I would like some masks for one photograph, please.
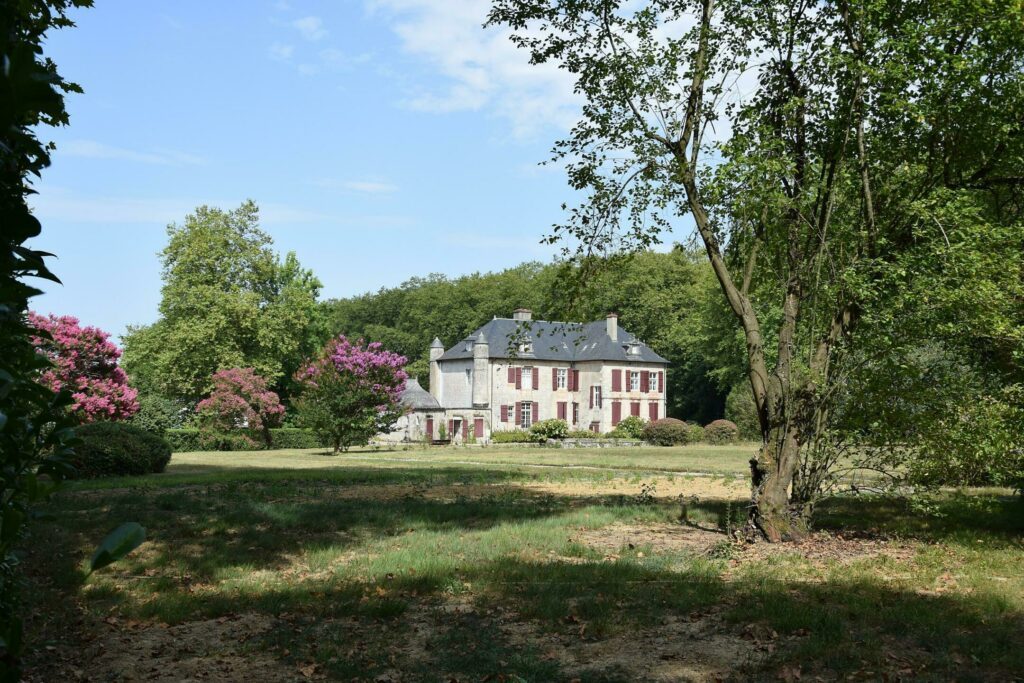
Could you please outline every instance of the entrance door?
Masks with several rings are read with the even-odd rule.
[[[484,418],[474,418],[474,437],[477,439],[482,439],[484,435]]]

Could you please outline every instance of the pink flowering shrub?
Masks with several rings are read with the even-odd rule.
[[[196,409],[199,425],[203,433],[201,440],[210,447],[222,449],[224,443],[258,448],[254,435],[261,437],[267,447],[271,446],[270,428],[281,423],[285,410],[277,394],[268,388],[266,380],[255,372],[254,368],[234,368],[217,371],[212,377],[214,388],[210,396],[199,403]]]
[[[32,338],[33,345],[51,361],[52,365],[39,376],[38,382],[52,391],[70,390],[73,400],[70,410],[82,422],[88,423],[105,420],[125,420],[138,411],[137,390],[128,385],[126,374],[117,364],[122,352],[109,338],[109,334],[96,327],[81,327],[77,318],[69,316],[44,316],[29,311],[29,324],[44,333]]]
[[[301,388],[301,394],[296,402],[302,424],[315,431],[323,441],[332,445],[335,452],[353,445],[364,443],[375,434],[390,430],[405,411],[400,401],[408,376],[404,369],[407,360],[404,356],[385,350],[379,342],[366,343],[361,339],[353,343],[343,335],[329,342],[320,357],[305,364],[295,376]]]

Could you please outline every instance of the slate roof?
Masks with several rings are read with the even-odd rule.
[[[670,363],[620,326],[615,342],[607,335],[606,320],[583,323],[570,323],[547,321],[521,321],[504,318],[495,318],[446,351],[439,361],[473,358],[472,346],[480,336],[489,344],[489,358],[575,362],[585,361],[638,362],[666,365]],[[519,341],[532,341],[532,352],[519,352]],[[628,353],[630,346],[636,344],[637,354]]]
[[[414,410],[441,410],[441,406],[434,396],[420,386],[416,378],[411,378],[407,380],[405,389],[401,395],[401,402],[406,406]]]

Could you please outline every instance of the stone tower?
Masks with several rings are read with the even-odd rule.
[[[429,355],[429,386],[430,394],[441,403],[442,387],[442,379],[440,370],[438,360],[444,353],[444,348],[442,343],[436,336],[430,346]]]
[[[485,407],[489,405],[489,345],[482,331],[476,337],[473,347],[472,400],[473,407]]]

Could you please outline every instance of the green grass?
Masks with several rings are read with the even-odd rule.
[[[872,537],[898,537],[910,548],[903,556],[807,559],[793,548],[736,564],[743,552],[723,544],[721,552],[639,545],[608,552],[580,539],[619,524],[639,528],[677,523],[677,505],[603,493],[602,485],[625,481],[639,493],[642,473],[705,462],[719,452],[705,448],[630,455],[644,467],[626,468],[605,450],[526,453],[477,449],[428,451],[430,462],[397,461],[406,455],[425,460],[423,451],[349,454],[338,459],[307,451],[177,454],[164,475],[77,483],[51,505],[58,521],[39,523],[27,566],[37,592],[35,610],[56,619],[117,617],[172,624],[245,613],[266,614],[287,625],[253,640],[249,646],[287,663],[314,661],[329,678],[372,677],[397,668],[409,680],[476,679],[502,674],[508,680],[630,680],[641,674],[615,663],[572,668],[549,649],[621,641],[644,653],[644,632],[675,620],[715,614],[714,628],[736,637],[752,624],[777,633],[770,653],[753,662],[736,661],[731,674],[738,679],[772,678],[785,665],[829,677],[893,678],[907,668],[925,679],[981,680],[1007,678],[1024,671],[1024,503],[999,491],[947,497],[938,516],[926,517],[890,499],[843,500],[821,507],[820,527]],[[84,580],[82,563],[97,539],[122,520],[136,520],[148,529],[148,542],[127,559]],[[703,500],[689,517],[703,525],[722,524],[742,501]],[[520,457],[547,464],[584,461],[605,471],[500,465],[500,459]],[[537,481],[594,484],[588,496],[524,487]],[[34,642],[47,642],[47,619],[40,620]],[[726,449],[722,462],[741,455]]]

